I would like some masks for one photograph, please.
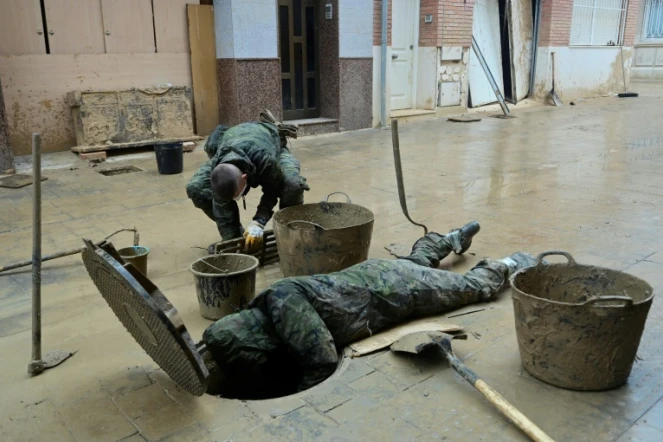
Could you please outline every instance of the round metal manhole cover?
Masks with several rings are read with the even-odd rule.
[[[117,317],[129,332],[155,362],[183,389],[197,396],[201,396],[206,392],[209,373],[195,345],[176,310],[159,290],[146,278],[137,271],[126,269],[109,253],[87,241],[87,246],[82,255],[85,266],[92,280]],[[109,250],[112,254],[115,250],[109,245]]]

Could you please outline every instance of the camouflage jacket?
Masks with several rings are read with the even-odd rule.
[[[211,171],[220,163],[228,163],[237,166],[248,178],[248,187],[253,188],[261,186],[263,193],[254,219],[259,219],[264,222],[268,221],[272,215],[283,187],[284,176],[280,169],[278,159],[281,149],[281,140],[276,126],[268,123],[250,122],[228,128],[222,125],[218,126],[210,136],[204,148],[211,161]]]

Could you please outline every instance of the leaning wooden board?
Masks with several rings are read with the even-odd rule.
[[[189,43],[191,54],[191,66],[196,128],[197,135],[209,135],[219,125],[219,114],[217,80],[214,11],[212,6],[187,4]]]

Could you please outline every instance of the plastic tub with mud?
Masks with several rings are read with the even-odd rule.
[[[530,374],[542,381],[566,389],[591,391],[612,389],[623,385],[628,379],[634,362],[653,297],[653,289],[647,282],[626,273],[601,267],[577,264],[569,253],[556,251],[539,254],[537,265],[517,272],[511,277],[516,330],[520,353],[523,365]],[[559,264],[548,264],[541,261],[548,255],[564,255],[569,263]]]
[[[273,223],[281,267],[284,277],[293,276],[323,274],[339,271],[364,261],[368,258],[375,215],[368,209],[351,203],[349,196],[346,203],[328,202],[330,194],[325,201],[313,204],[304,204],[283,209],[275,214]]]
[[[220,254],[202,257],[191,264],[190,270],[193,275],[201,314],[205,318],[216,320],[245,308],[255,295],[256,272],[259,262],[255,257],[241,254]]]

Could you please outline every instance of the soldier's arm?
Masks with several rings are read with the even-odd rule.
[[[213,198],[213,214],[219,233],[224,241],[241,237],[243,233],[243,231],[240,220],[239,208],[235,201],[220,202]]]
[[[274,208],[277,204],[278,200],[281,195],[282,184],[282,176],[279,170],[273,165],[264,170],[260,178],[260,184],[263,193],[260,200],[256,213],[253,219],[264,225],[270,220],[274,213]]]

